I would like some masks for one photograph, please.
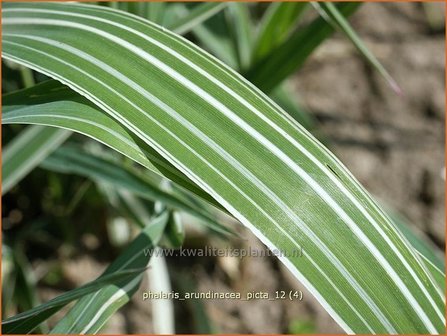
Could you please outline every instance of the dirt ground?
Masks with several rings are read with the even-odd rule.
[[[406,216],[413,225],[422,231],[440,248],[444,249],[445,235],[444,182],[443,178],[445,133],[444,32],[430,29],[421,4],[409,3],[369,4],[363,6],[352,18],[351,23],[402,88],[403,95],[396,95],[378,74],[372,70],[343,36],[337,35],[325,42],[291,81],[301,103],[319,122],[318,130],[326,137],[330,147],[368,190],[382,201]],[[343,333],[341,329],[296,279],[273,257],[236,259],[215,258],[206,261],[190,259],[181,261],[168,260],[175,290],[190,282],[200,291],[213,290],[217,292],[233,291],[246,292],[250,291],[303,290],[303,301],[290,301],[285,300],[273,301],[258,300],[250,301],[203,301],[203,306],[216,331],[223,333],[288,333],[291,321],[310,322],[313,326],[307,331],[322,333]],[[150,302],[141,300],[141,289],[130,302],[113,317],[102,332],[109,333],[153,333]],[[96,275],[106,266],[86,257],[71,261],[64,267],[75,284],[81,284]],[[176,322],[176,333],[194,332],[196,317],[191,312],[194,308],[183,302],[175,304]],[[241,230],[246,239],[234,244],[263,248],[258,240],[247,231]],[[443,4],[437,4],[440,12],[444,13]],[[212,245],[215,241],[203,241],[202,244]],[[147,288],[146,279],[143,288]]]

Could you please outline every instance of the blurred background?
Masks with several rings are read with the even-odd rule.
[[[445,246],[445,18],[445,3],[368,3],[361,6],[349,20],[355,30],[401,87],[403,93],[398,95],[358,52],[342,33],[336,33],[326,40],[287,81],[307,128],[332,150],[368,190],[395,213],[443,257]],[[108,203],[102,191],[86,178],[59,174],[36,168],[2,199],[3,261],[3,317],[15,314],[93,279],[113,260],[136,232]],[[175,332],[180,333],[340,333],[344,332],[295,278],[274,257],[252,258],[210,257],[166,257],[173,290],[180,292],[192,291],[239,292],[261,291],[266,292],[301,290],[304,295],[302,301],[265,301],[209,300],[175,301]],[[146,278],[139,292],[105,326],[102,333],[154,333],[151,303],[140,298],[149,285]],[[182,216],[186,227],[185,247],[198,248],[209,246],[263,249],[262,245],[250,232],[231,222],[242,238],[226,241],[197,228],[192,217]],[[26,79],[15,66],[2,62],[2,89],[4,94],[23,87]],[[15,125],[1,128],[3,145],[7,144],[24,127]],[[44,76],[29,72],[34,82],[46,80]],[[63,315],[65,308],[50,320],[49,327]],[[260,5],[250,10],[255,14],[264,10]],[[191,34],[191,39],[200,44],[200,38]]]

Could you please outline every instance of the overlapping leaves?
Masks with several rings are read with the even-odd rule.
[[[438,333],[445,329],[443,295],[416,253],[373,200],[334,156],[267,97],[236,73],[186,40],[147,21],[112,10],[76,4],[8,4],[3,12],[3,56],[44,73],[66,84],[111,117],[133,137],[145,143],[251,230],[270,248],[277,248],[284,252],[280,259],[323,305],[340,325],[348,332],[367,333]],[[262,81],[265,72],[283,59],[287,48],[281,46],[277,57],[259,63],[254,82]],[[324,28],[305,47],[310,48],[328,31]],[[296,257],[293,251],[303,247],[304,257]],[[303,39],[303,35],[296,35],[295,42]],[[279,82],[283,73],[278,73],[275,80]]]

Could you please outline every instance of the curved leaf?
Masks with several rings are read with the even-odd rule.
[[[322,17],[327,19],[329,23],[333,25],[335,28],[339,28],[349,39],[358,50],[365,58],[385,79],[396,93],[401,94],[402,92],[398,84],[374,55],[369,50],[360,38],[352,28],[349,23],[339,11],[335,5],[329,2],[313,2],[313,4],[317,10],[321,13]]]
[[[108,285],[118,284],[130,278],[134,278],[142,273],[146,269],[142,268],[140,269],[119,271],[99,277],[99,278],[80,287],[65,293],[52,299],[45,303],[24,312],[2,321],[2,332],[6,334],[20,334],[29,333],[35,329],[39,324],[51,316],[69,303],[93,292],[95,292]]]
[[[273,89],[302,65],[313,51],[329,36],[335,31],[334,27],[322,17],[318,17],[308,25],[294,31],[290,36],[262,58],[253,64],[244,76],[266,93],[270,93]],[[337,8],[341,14],[347,16],[353,13],[361,4],[361,2],[342,2],[337,5]]]
[[[165,190],[160,187],[161,179],[156,179],[149,176],[145,175],[130,167],[124,167],[119,164],[83,151],[79,147],[65,145],[56,150],[53,154],[46,158],[41,164],[42,168],[62,173],[67,173],[76,174],[88,177],[99,182],[111,184],[115,187],[129,191],[143,198],[155,201],[159,200],[170,207],[185,211],[200,219],[212,229],[223,234],[230,234],[230,230],[218,222],[216,215],[207,210],[205,206],[200,206],[189,201],[185,194],[178,190]]]
[[[207,3],[199,4],[189,11],[187,15],[180,19],[176,21],[171,25],[167,27],[176,33],[182,35],[188,32],[196,26],[214,15],[223,9],[227,4],[223,2],[213,2]]]
[[[258,61],[268,54],[278,45],[284,41],[292,31],[293,26],[296,24],[298,19],[306,8],[307,8],[308,4],[307,2],[272,2],[264,14],[260,24],[258,37],[257,37],[253,53],[253,61]]]
[[[73,131],[90,137],[108,146],[138,163],[155,173],[169,179],[218,207],[218,204],[180,172],[143,141],[134,136],[125,128],[94,106],[86,99],[56,81],[51,80],[27,89],[3,96],[3,107],[2,124],[32,124],[57,127]],[[24,143],[21,147],[25,146],[30,150],[34,147]],[[37,144],[39,139],[35,138],[32,142]],[[44,132],[56,132],[55,129]],[[6,166],[6,172],[9,172],[9,166]],[[64,131],[59,129],[59,133]],[[27,152],[27,157],[31,155]],[[54,148],[58,146],[57,142]]]
[[[91,334],[96,333],[115,312],[128,301],[138,288],[141,282],[142,273],[130,279],[124,280],[117,284],[104,286],[100,290],[82,297],[58,323],[50,332],[52,334]],[[125,272],[126,270],[139,269],[147,266],[151,256],[150,252],[156,247],[164,231],[169,215],[165,210],[152,220],[120,255],[113,263],[109,265],[103,274],[105,276],[119,272]]]

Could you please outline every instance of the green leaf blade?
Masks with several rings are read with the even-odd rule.
[[[171,180],[209,202],[213,203],[209,196],[189,180],[149,146],[134,136],[125,128],[91,104],[91,103],[68,88],[55,81],[49,81],[28,89],[3,96],[3,109],[2,124],[31,124],[61,128],[85,135],[106,145],[133,160],[149,170]],[[23,106],[23,102],[28,103]]]
[[[20,334],[29,333],[35,329],[38,325],[63,307],[69,303],[91,293],[99,290],[106,285],[122,282],[130,277],[133,278],[145,270],[144,269],[121,271],[102,276],[97,279],[78,288],[67,292],[47,302],[27,311],[6,319],[2,321],[2,332],[6,334]]]
[[[2,162],[2,195],[6,193],[61,144],[71,135],[71,132],[63,129],[55,128],[50,128],[39,126],[30,126],[21,133],[6,146],[3,153]]]
[[[188,12],[185,16],[174,23],[168,26],[169,29],[177,33],[177,34],[184,35],[196,26],[214,15],[223,9],[226,5],[225,3],[213,2],[211,3],[206,3],[200,4],[195,7]]]
[[[395,93],[402,94],[402,91],[397,83],[394,79],[374,55],[366,46],[361,39],[353,29],[343,15],[342,15],[334,4],[327,2],[320,2],[322,3],[315,2],[314,4],[318,11],[322,11],[323,18],[327,17],[329,21],[343,32],[371,65],[374,68],[381,74],[388,83]]]
[[[253,60],[254,62],[258,61],[270,53],[275,47],[283,42],[285,38],[287,38],[297,20],[309,4],[305,2],[276,2],[270,4],[269,8],[266,11],[260,24],[260,31],[254,47],[253,56]]]
[[[119,164],[92,154],[87,153],[76,146],[62,146],[40,164],[43,168],[57,172],[82,175],[101,183],[107,183],[113,185],[114,187],[128,191],[143,198],[154,201],[158,200],[173,208],[185,211],[204,221],[209,227],[222,234],[229,234],[231,231],[225,226],[218,222],[217,216],[204,207],[187,201],[181,190],[165,190],[160,187],[161,180],[144,175],[130,167],[124,167]]]
[[[66,314],[50,332],[52,334],[92,334],[97,333],[104,324],[110,317],[114,313],[123,305],[128,302],[130,298],[138,288],[141,282],[142,274],[115,285],[104,286],[96,292],[85,296],[77,302],[73,308]],[[153,219],[134,240],[104,272],[104,276],[133,269],[139,269],[147,266],[151,255],[148,251],[154,249],[157,245],[161,237],[169,217],[168,211],[165,211]]]
[[[297,30],[284,41],[274,49],[256,62],[252,66],[244,75],[247,79],[267,93],[269,93],[279,84],[299,68],[300,68],[309,56],[320,44],[326,38],[336,30],[324,19],[320,17],[313,21],[307,26]],[[347,2],[338,4],[339,12],[345,16],[352,14],[362,4],[359,2]]]

